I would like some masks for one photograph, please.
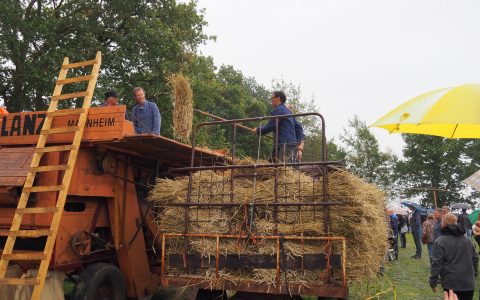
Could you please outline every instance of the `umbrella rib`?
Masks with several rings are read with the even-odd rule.
[[[457,123],[451,136],[452,140],[453,138],[453,137],[456,131],[459,124]]]

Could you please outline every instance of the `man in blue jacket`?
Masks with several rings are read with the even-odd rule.
[[[412,206],[409,206],[410,209],[413,210],[411,222],[411,230],[414,241],[416,248],[416,252],[414,256],[412,256],[412,258],[419,259],[421,258],[422,250],[421,237],[422,239],[422,225],[421,212],[416,208]]]
[[[272,157],[274,161],[278,160],[283,161],[293,162],[297,161],[297,153],[303,152],[303,144],[304,134],[302,125],[293,117],[285,117],[283,118],[279,118],[278,127],[278,134],[277,149],[274,148],[272,152]],[[290,115],[293,113],[285,106],[286,97],[283,91],[276,91],[272,93],[271,102],[274,109],[272,109],[271,116]],[[275,138],[276,124],[275,119],[270,119],[266,125],[254,129],[257,134],[264,135],[273,132]]]
[[[134,124],[135,132],[137,134],[153,134],[160,135],[161,120],[161,116],[157,106],[154,102],[147,101],[145,97],[145,92],[143,88],[139,87],[135,87],[133,91],[135,100],[137,101],[137,105],[133,107],[132,114],[132,120]]]

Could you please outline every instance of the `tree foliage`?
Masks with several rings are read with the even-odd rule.
[[[403,135],[405,146],[403,150],[403,154],[404,158],[399,162],[397,167],[402,179],[403,185],[405,189],[403,193],[408,197],[419,197],[422,203],[433,207],[434,203],[433,187],[437,190],[437,201],[439,206],[445,205],[449,205],[455,202],[469,202],[479,194],[467,192],[465,183],[460,182],[478,169],[478,143],[474,141],[458,139],[447,139],[439,137],[423,135]]]
[[[198,46],[209,38],[203,32],[205,22],[203,14],[197,10],[195,2],[185,3],[177,3],[173,0],[150,1],[146,0],[125,0],[109,1],[85,0],[71,1],[3,0],[0,12],[0,96],[10,111],[36,110],[45,109],[54,86],[54,81],[63,57],[68,56],[75,61],[91,59],[99,49],[103,54],[102,73],[98,81],[97,96],[106,90],[114,88],[129,96],[125,100],[130,104],[132,87],[139,85],[145,87],[148,97],[155,99],[162,110],[169,109],[167,104],[168,93],[165,76],[180,71],[189,63]]]
[[[340,139],[345,146],[347,169],[368,182],[375,184],[386,191],[390,195],[394,192],[396,177],[394,171],[397,158],[393,153],[380,150],[378,142],[374,135],[370,131],[364,121],[362,121],[355,115],[353,119],[349,120],[348,127],[344,129],[344,132]]]

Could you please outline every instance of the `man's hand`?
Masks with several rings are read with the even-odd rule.
[[[449,292],[444,291],[444,300],[458,300],[458,296],[454,293],[452,289],[450,289]]]
[[[296,157],[297,155],[297,160],[300,161],[301,161],[303,154],[303,149],[297,149],[297,153]]]
[[[251,132],[255,134],[257,134],[257,128],[253,128],[252,130],[251,128]]]
[[[437,293],[437,287],[431,287],[433,292],[436,293]]]

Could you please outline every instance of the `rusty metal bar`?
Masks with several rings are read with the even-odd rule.
[[[280,286],[280,239],[281,238],[277,237],[276,242],[276,283],[277,287]]]
[[[249,203],[230,203],[226,202],[222,203],[196,203],[198,202],[192,203],[172,203],[161,205],[156,205],[156,207],[181,207],[185,206],[196,207],[239,207],[245,204],[251,204]],[[289,207],[292,206],[296,207],[305,206],[320,206],[341,205],[345,205],[347,202],[319,202],[315,203],[309,202],[293,203],[289,202],[280,202],[278,203],[255,203],[255,206],[273,206],[271,207],[281,206],[279,207],[285,206]]]
[[[347,279],[346,262],[346,239],[344,238],[342,242],[342,272],[343,286],[346,287],[347,287]]]
[[[216,257],[215,255],[216,261],[216,278],[219,278],[219,260],[220,256],[219,251],[220,238],[217,234],[216,243]]]
[[[287,167],[313,166],[325,166],[342,165],[344,161],[338,160],[340,161],[332,161],[310,162],[286,163],[275,163],[252,165],[234,165],[212,166],[183,167],[179,168],[170,168],[170,172],[183,171],[187,171],[210,170],[220,170],[237,169],[264,168]]]
[[[278,136],[279,118],[275,118],[275,129],[276,127],[275,134],[274,156],[271,160],[277,164],[279,163],[278,156]],[[274,170],[274,203],[278,203],[278,165]],[[275,225],[274,234],[278,234],[278,207],[274,206],[273,216],[275,221]],[[285,163],[285,161],[282,162]]]
[[[237,123],[233,123],[232,143],[231,156],[232,154],[232,164],[235,164],[235,155],[236,145]],[[235,180],[234,173],[235,168],[231,170],[230,179],[230,190],[231,194],[230,197],[230,202],[233,202],[234,194],[234,190],[235,186],[234,181]]]
[[[162,235],[162,239],[161,260],[161,272],[160,277],[162,285],[165,285],[164,279],[165,275],[165,246],[166,236],[164,235]]]
[[[226,121],[228,120],[221,117],[196,109],[193,110],[195,111],[206,116],[210,117],[219,121]],[[251,132],[255,129],[239,124],[238,123],[238,127],[246,130]],[[267,137],[272,138],[271,136],[267,136]]]
[[[215,234],[193,233],[184,234],[180,233],[165,233],[162,235],[166,238],[175,237],[186,237],[184,236],[199,238],[215,238],[218,236],[219,238],[242,239],[250,239],[253,237],[250,235],[246,235],[224,234]],[[325,237],[319,236],[312,237],[298,236],[287,236],[274,235],[270,236],[256,236],[257,239],[261,239],[274,240],[281,238],[288,240],[298,240],[319,241],[344,241],[346,237],[332,236],[323,236]]]

